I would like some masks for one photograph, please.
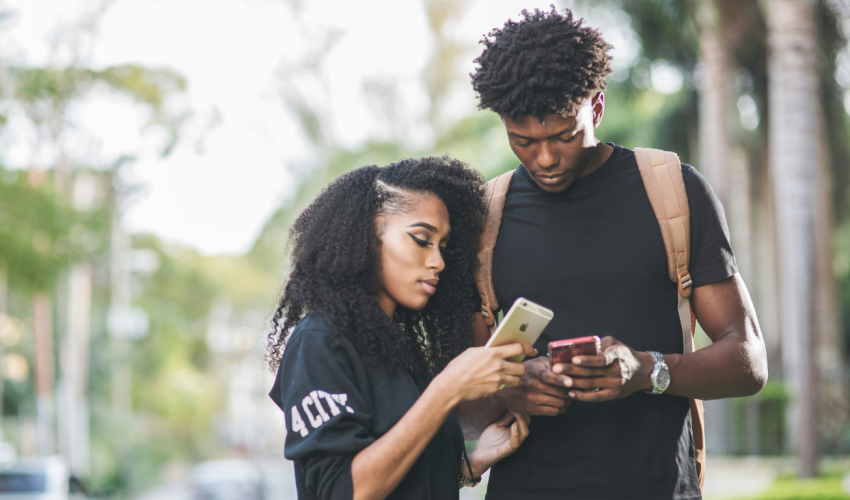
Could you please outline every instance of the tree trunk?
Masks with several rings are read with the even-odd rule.
[[[728,158],[729,144],[727,126],[728,117],[727,112],[729,99],[728,84],[729,77],[728,58],[721,31],[720,13],[714,1],[700,2],[701,8],[698,14],[700,29],[700,55],[701,71],[699,113],[699,147],[700,169],[714,189],[724,206],[728,206]]]
[[[732,47],[740,37],[739,33],[747,23],[729,17],[742,15],[728,0],[708,0],[700,2],[697,14],[700,31],[700,63],[701,67],[699,128],[700,132],[700,168],[714,189],[725,209],[731,233],[731,240],[741,274],[747,282],[752,278],[752,258],[750,166],[745,150],[740,146],[742,138],[735,108],[736,96],[734,92],[733,77],[736,61]],[[758,432],[749,432],[746,448],[733,436],[734,423],[728,400],[706,401],[707,412],[713,416],[707,422],[709,429],[709,450],[713,453],[739,453],[745,449],[751,452],[758,448]],[[747,407],[747,427],[757,426],[758,412],[750,403]]]
[[[770,159],[775,189],[780,262],[781,314],[783,328],[782,349],[783,373],[791,398],[788,411],[787,430],[790,444],[799,455],[801,477],[816,476],[818,459],[817,446],[816,383],[814,358],[816,347],[817,254],[818,198],[821,193],[820,174],[823,162],[820,140],[822,125],[816,57],[817,40],[813,1],[807,0],[770,0],[766,9],[769,27]]]
[[[816,245],[816,282],[815,299],[816,349],[814,355],[815,364],[818,377],[819,435],[827,443],[838,443],[846,430],[848,414],[847,409],[847,387],[843,369],[844,347],[839,317],[840,308],[833,264],[833,245],[832,238],[834,230],[832,192],[827,165],[828,161],[823,161],[818,178],[821,192],[817,206]],[[820,144],[824,152],[828,152],[827,137],[823,136]]]
[[[51,309],[50,300],[45,292],[36,292],[32,298],[32,307],[33,329],[35,348],[34,363],[36,398],[37,451],[41,455],[49,455],[54,453],[55,446],[54,420],[53,359]]]

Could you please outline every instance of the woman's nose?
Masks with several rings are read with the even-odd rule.
[[[445,262],[443,258],[442,253],[438,247],[435,247],[429,254],[426,264],[430,269],[434,269],[438,273],[442,271],[445,267]]]

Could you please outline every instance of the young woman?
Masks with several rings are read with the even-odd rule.
[[[516,386],[525,368],[503,358],[535,352],[530,346],[517,344],[495,348],[472,348],[472,314],[479,301],[472,286],[485,210],[479,190],[481,176],[458,161],[442,157],[403,161],[384,167],[366,166],[339,177],[299,216],[292,228],[291,272],[274,318],[269,347],[270,367],[279,371],[271,396],[285,414],[287,427],[285,457],[295,461],[296,483],[300,499],[435,499],[458,498],[459,485],[475,483],[492,464],[516,450],[528,434],[527,418],[509,413],[486,429],[466,461],[461,426],[452,411],[458,404],[490,395],[503,385]]]

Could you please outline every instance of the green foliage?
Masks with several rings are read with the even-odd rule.
[[[12,67],[8,71],[14,82],[13,97],[20,102],[32,104],[41,101],[48,101],[58,108],[65,107],[79,92],[83,87],[87,87],[93,80],[93,72],[74,68],[57,69],[47,68]]]
[[[12,83],[11,97],[19,102],[31,104],[47,100],[57,109],[61,109],[74,100],[80,98],[98,82],[104,82],[111,88],[119,91],[143,103],[150,105],[154,110],[159,111],[168,96],[185,90],[185,80],[173,71],[150,69],[134,65],[120,65],[106,68],[100,71],[76,67],[52,68],[17,66],[8,68]]]
[[[0,88],[0,95],[24,105],[30,119],[37,125],[48,123],[59,130],[66,126],[64,113],[71,103],[84,97],[99,84],[148,106],[152,111],[151,123],[164,127],[169,133],[170,139],[162,152],[163,156],[169,154],[176,144],[180,125],[185,117],[171,115],[165,111],[164,104],[167,97],[185,91],[186,81],[175,72],[164,69],[151,69],[129,64],[109,67],[100,71],[86,68],[70,67],[63,68],[15,66],[8,69],[11,84],[11,88]]]
[[[27,181],[26,176],[0,169],[0,175],[5,182],[0,182],[0,266],[4,267],[9,286],[24,291],[49,289],[56,281],[61,271],[84,256],[95,255],[105,250],[109,216],[105,209],[89,213],[80,213],[58,200],[46,181],[39,187],[31,186]]]
[[[811,479],[802,479],[792,476],[780,476],[773,485],[760,495],[749,497],[742,497],[735,500],[850,500],[850,494],[843,491],[842,484],[843,473],[833,472]]]
[[[692,70],[698,60],[698,32],[695,11],[697,2],[686,0],[614,0],[609,2],[618,6],[629,15],[633,29],[640,37],[642,53],[651,60],[662,59],[686,70]]]
[[[757,398],[762,401],[778,401],[787,402],[790,400],[790,396],[787,390],[785,383],[781,380],[774,380],[772,379],[767,382],[762,390],[758,393]]]
[[[694,91],[685,87],[675,94],[664,95],[649,89],[642,90],[636,89],[627,83],[619,84],[613,82],[606,93],[606,103],[605,114],[597,132],[597,137],[606,142],[612,142],[631,149],[638,147],[653,147],[678,152],[682,161],[688,163],[693,163],[695,159],[692,154],[691,131],[696,129],[696,119],[697,97]]]
[[[173,71],[160,69],[156,70],[133,65],[121,65],[107,68],[103,71],[92,73],[112,87],[123,91],[142,102],[148,104],[156,110],[160,110],[167,96],[184,91],[186,87],[186,83],[184,79]]]

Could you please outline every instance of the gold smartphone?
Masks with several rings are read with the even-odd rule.
[[[553,311],[520,296],[514,303],[484,347],[493,347],[518,342],[525,342],[531,345],[535,343],[554,315]],[[524,354],[507,359],[514,362],[520,362],[525,358]]]

